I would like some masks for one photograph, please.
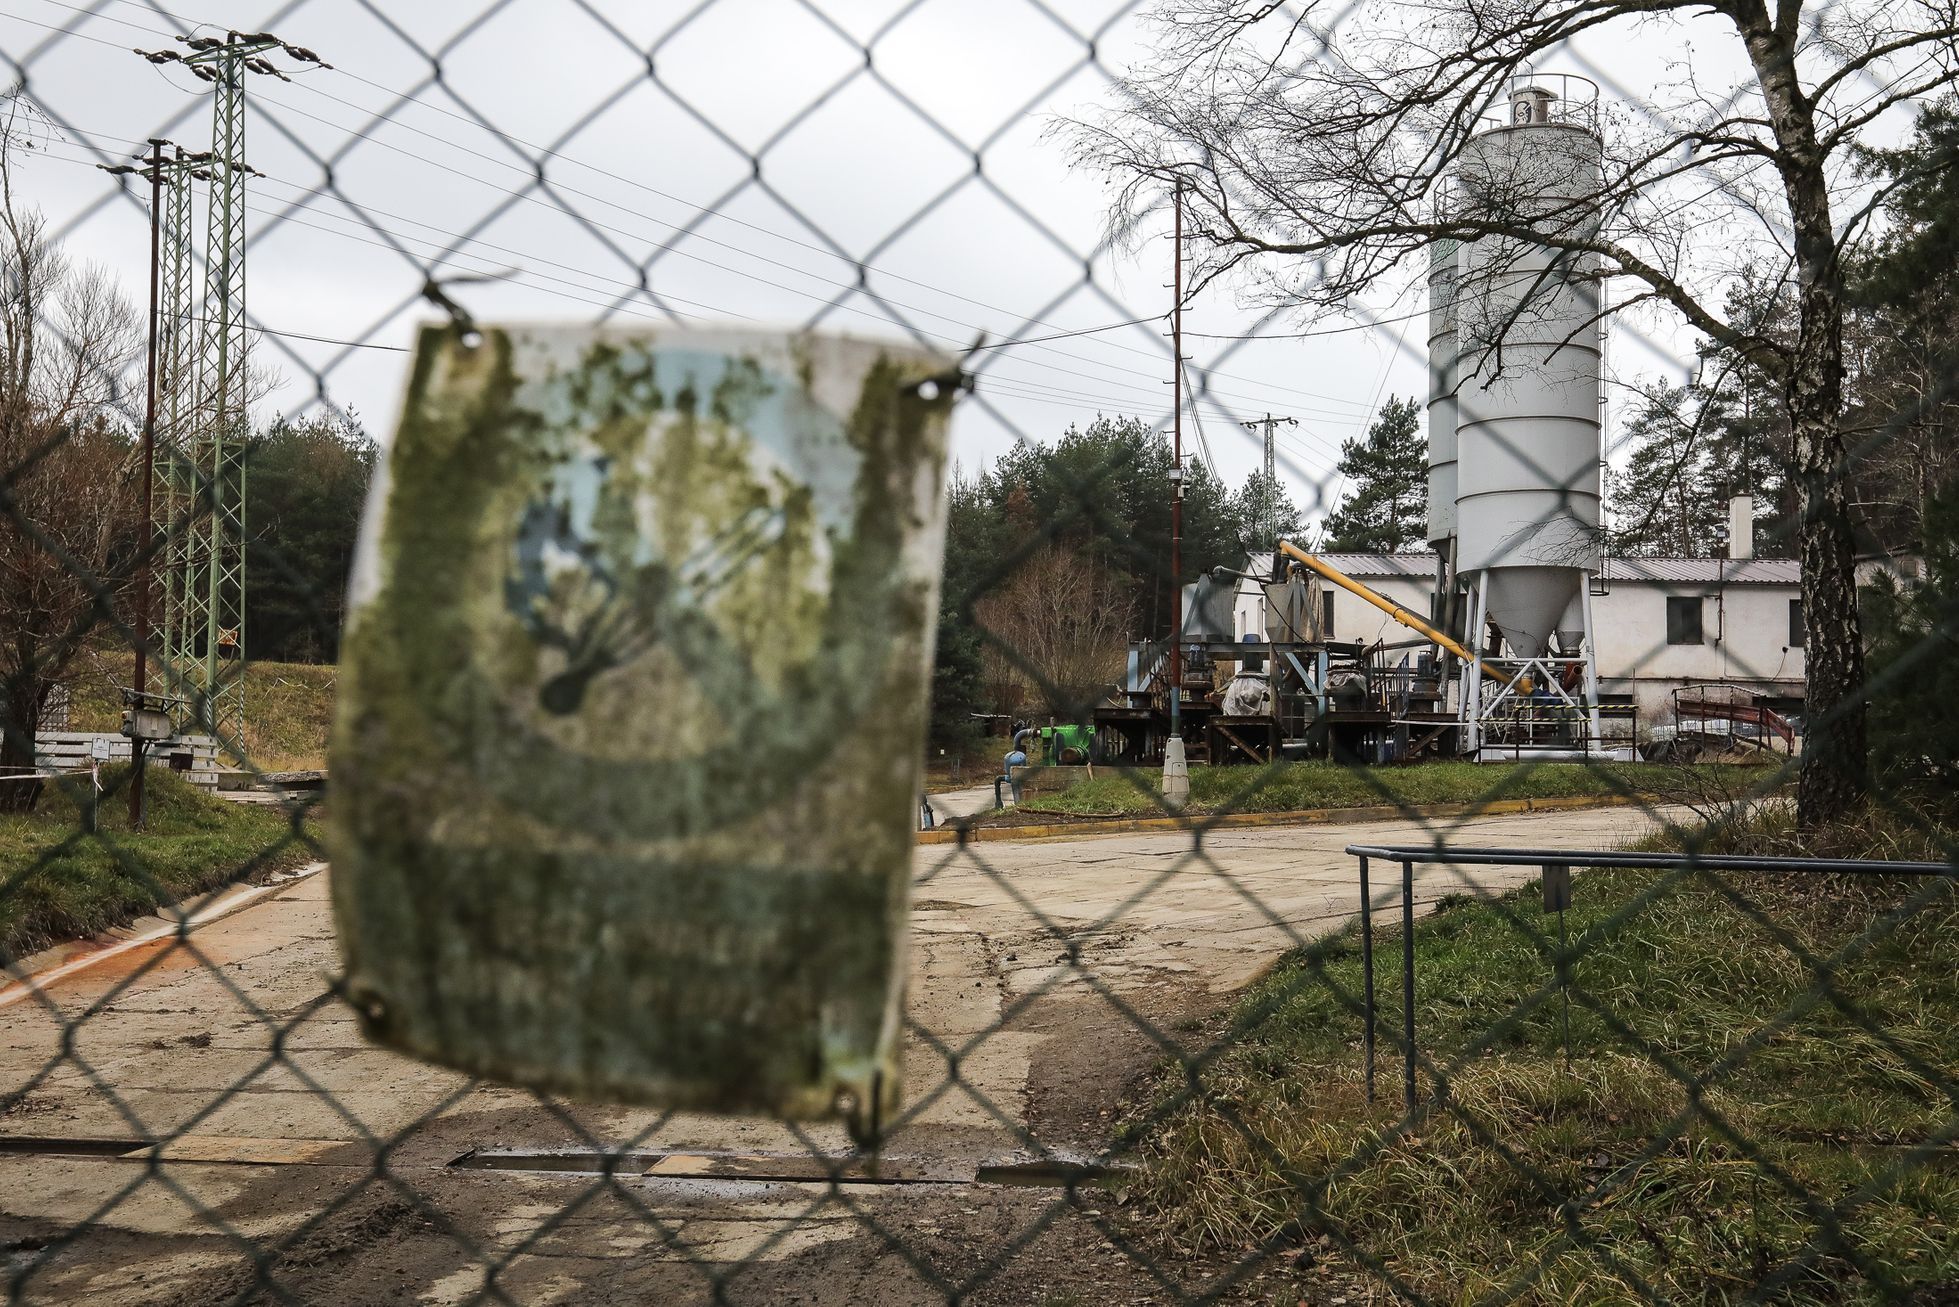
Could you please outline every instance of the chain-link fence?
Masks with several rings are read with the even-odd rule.
[[[0,50],[19,83],[6,127],[8,330],[0,354],[0,667],[0,1247],[10,1302],[770,1302],[1945,1301],[1959,1293],[1959,1106],[1950,799],[1955,590],[1949,478],[1951,127],[1935,110],[1952,70],[1951,18],[1852,5],[1737,17],[1740,91],[1667,96],[1677,31],[1606,43],[1574,5],[1516,17],[1466,73],[1412,10],[1109,4],[503,3],[406,11],[349,0],[194,13],[151,0],[23,0],[0,19]],[[631,330],[760,320],[904,343],[962,363],[933,709],[910,891],[902,1102],[867,1141],[832,1123],[612,1106],[469,1078],[373,1045],[340,984],[320,775],[355,516],[415,350],[528,319]],[[1777,77],[1808,77],[1832,168],[1813,168]],[[1343,40],[1414,23],[1429,57],[1357,62]],[[164,328],[155,354],[128,299],[154,249]],[[1518,164],[1529,127],[1604,145]],[[1750,259],[1708,206],[1747,216],[1775,258]],[[1455,207],[1412,218],[1446,170]],[[137,440],[155,411],[154,487]]]

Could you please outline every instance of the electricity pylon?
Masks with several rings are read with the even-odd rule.
[[[170,431],[158,454],[169,461],[165,487],[167,547],[164,653],[179,686],[190,693],[193,720],[238,753],[244,724],[246,453],[248,442],[245,181],[254,171],[244,161],[245,109],[244,78],[247,72],[286,78],[266,57],[276,51],[325,68],[315,54],[265,33],[229,32],[224,37],[179,37],[189,51],[138,52],[155,64],[178,62],[214,88],[211,149],[193,175],[208,183],[204,294],[199,315],[191,287],[188,192],[171,216],[177,238],[164,293],[178,329],[170,336],[170,402],[163,412]]]
[[[1249,430],[1263,429],[1263,481],[1258,509],[1261,518],[1257,526],[1261,532],[1273,526],[1276,520],[1277,494],[1275,432],[1279,424],[1298,426],[1297,419],[1289,416],[1275,416],[1268,412],[1263,418],[1244,421],[1240,424]]]
[[[159,218],[159,278],[158,367],[152,518],[163,537],[159,551],[162,609],[156,644],[164,663],[167,689],[174,695],[201,683],[200,663],[188,633],[187,594],[195,569],[192,528],[200,518],[193,419],[201,316],[194,286],[191,177],[207,174],[208,154],[187,155],[179,148],[164,171]]]

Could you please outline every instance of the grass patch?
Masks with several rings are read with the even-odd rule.
[[[1395,767],[1350,766],[1328,761],[1305,761],[1258,767],[1191,767],[1188,811],[1194,813],[1284,811],[1394,804],[1428,804],[1502,799],[1583,797],[1619,794],[1695,799],[1716,786],[1738,790],[1773,774],[1772,769],[1710,766],[1685,767],[1643,763],[1598,765],[1534,762],[1498,764],[1446,761]],[[1157,769],[1098,770],[1097,777],[1056,793],[1028,795],[1021,810],[1085,817],[1124,817],[1160,815],[1161,775]]]
[[[1385,1294],[1387,1273],[1431,1300],[1532,1302],[1733,1301],[1773,1279],[1772,1301],[1945,1300],[1959,1278],[1959,1108],[1936,1082],[1959,1078],[1959,899],[1949,882],[1693,878],[1663,888],[1655,875],[1595,871],[1578,875],[1568,926],[1575,950],[1570,1059],[1563,1060],[1556,993],[1520,1012],[1554,974],[1555,917],[1542,913],[1535,886],[1497,901],[1461,901],[1416,926],[1419,1043],[1446,1068],[1447,1109],[1400,1133],[1399,933],[1376,929],[1381,1101],[1363,1101],[1357,930],[1289,956],[1236,1006],[1220,1057],[1203,1070],[1203,1100],[1184,1103],[1184,1075],[1166,1071],[1128,1131],[1146,1165],[1136,1191],[1145,1220],[1183,1250],[1234,1253],[1265,1243],[1308,1248],[1295,1273]],[[1879,825],[1839,835],[1837,849],[1909,856],[1938,850],[1941,839]],[[1780,931],[1820,958],[1851,948],[1830,979],[1854,1015],[1827,1001],[1811,968],[1776,937]],[[1731,850],[1788,851],[1786,818],[1773,815],[1725,843]],[[1865,949],[1853,943],[1865,930],[1929,894]],[[1818,1213],[1841,1203],[1841,1247],[1828,1241]],[[1712,1074],[1696,1105],[1680,1079]],[[1736,1067],[1712,1073],[1759,1038]]]
[[[101,836],[85,834],[90,818],[86,776],[73,791],[50,784],[35,813],[0,815],[0,956],[20,957],[56,941],[96,933],[230,882],[289,868],[316,857],[312,847],[294,836],[291,817],[280,808],[232,804],[206,795],[160,767],[147,770],[148,829],[138,834],[129,830],[125,792],[127,765],[103,768],[104,794],[96,810]]]
[[[337,668],[332,665],[250,662],[244,671],[245,749],[254,768],[269,772],[325,769],[328,732],[333,712]],[[119,728],[122,710],[118,687],[132,683],[133,657],[123,653],[98,656],[69,678],[72,697],[69,729],[76,731],[113,731]]]

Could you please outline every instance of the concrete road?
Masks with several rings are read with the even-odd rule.
[[[941,826],[949,825],[958,819],[994,809],[994,791],[990,782],[985,785],[944,792],[927,796],[927,802],[934,811],[937,823]]]
[[[1197,851],[1186,834],[920,848],[916,864],[906,1115],[889,1138],[881,1183],[820,1184],[809,1153],[845,1151],[837,1130],[550,1102],[370,1049],[325,984],[337,965],[323,873],[195,930],[193,950],[162,941],[58,980],[44,997],[1,1007],[0,1267],[23,1302],[186,1304],[243,1299],[261,1272],[299,1302],[466,1303],[487,1291],[512,1302],[934,1303],[956,1290],[975,1302],[1164,1301],[1168,1292],[1140,1268],[1091,1201],[1059,1190],[973,1183],[980,1169],[1047,1153],[1093,1156],[1104,1147],[1123,1092],[1168,1043],[1203,1040],[1201,1023],[1290,944],[1336,927],[1358,907],[1349,843],[1427,840],[1431,831],[1394,822],[1214,832]],[[1653,820],[1634,809],[1612,809],[1454,822],[1452,842],[1608,849],[1642,833]],[[617,1180],[536,1156],[549,1149],[635,1151]],[[1458,874],[1438,867],[1419,876],[1417,903],[1467,888]],[[1490,868],[1473,883],[1494,890],[1522,882],[1529,872]],[[168,1139],[159,1167],[140,1150]]]

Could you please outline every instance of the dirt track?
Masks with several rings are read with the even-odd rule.
[[[1089,1156],[1103,1149],[1119,1097],[1159,1051],[1137,1019],[1168,1041],[1201,1041],[1201,1023],[1288,944],[1343,922],[1357,906],[1349,841],[1426,840],[1434,833],[1403,822],[1214,832],[1197,858],[1182,833],[919,850],[916,867],[908,1113],[887,1143],[885,1183],[823,1184],[812,1178],[810,1151],[844,1152],[837,1130],[555,1103],[463,1079],[366,1046],[324,983],[336,964],[323,873],[195,931],[199,957],[163,942],[58,981],[47,997],[0,1008],[0,1103],[26,1091],[0,1119],[0,1264],[23,1301],[146,1304],[220,1303],[249,1292],[261,1271],[299,1302],[467,1303],[489,1286],[488,1301],[674,1304],[715,1301],[822,1304],[1005,1303],[1173,1301],[1121,1248],[1131,1237],[1101,1191],[973,1183],[979,1167],[1027,1161],[1039,1151]],[[1452,822],[1454,842],[1608,848],[1638,834],[1650,819],[1631,809]],[[495,1150],[604,1149],[640,1153],[619,1177],[520,1167]],[[1436,868],[1418,880],[1417,903],[1465,888],[1454,872]],[[166,1166],[116,1154],[167,1137]],[[1186,1265],[1166,1272],[1192,1293],[1213,1268]],[[1526,874],[1499,868],[1477,882],[1501,888]],[[62,1023],[85,1013],[63,1057]],[[1255,1298],[1279,1280],[1247,1280]]]

